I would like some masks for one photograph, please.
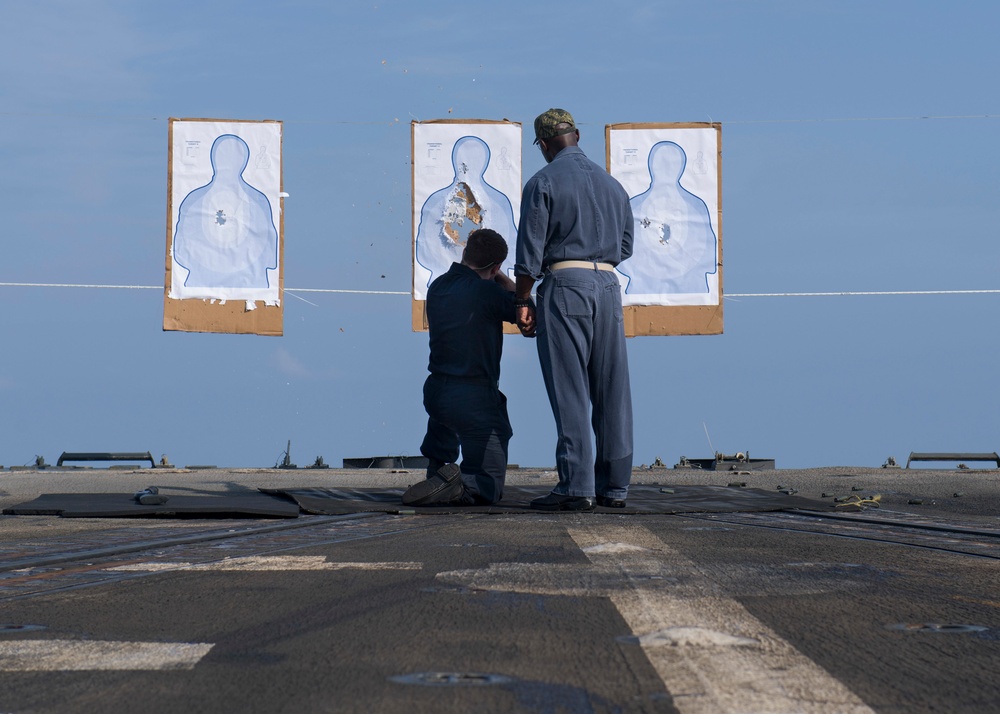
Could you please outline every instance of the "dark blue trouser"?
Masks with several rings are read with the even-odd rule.
[[[537,345],[541,369],[558,432],[556,458],[559,481],[553,492],[565,495],[593,497],[625,498],[630,483],[633,457],[633,418],[620,286],[615,272],[575,268],[549,272],[537,290]],[[596,443],[596,456],[592,449],[592,438]]]
[[[431,374],[424,383],[424,405],[429,417],[426,435],[421,446],[421,453],[430,460],[429,469],[431,473],[446,463],[457,462],[461,448],[462,460],[460,465],[468,503],[495,503],[501,500],[505,478],[509,443],[512,433],[506,406],[506,398],[496,385],[485,379],[472,379]]]

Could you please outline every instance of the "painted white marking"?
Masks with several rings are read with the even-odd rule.
[[[692,627],[671,627],[642,635],[635,639],[644,647],[667,646],[698,646],[702,647],[723,646],[754,646],[760,644],[758,640],[752,638],[740,637],[700,627]]]
[[[213,644],[58,640],[22,640],[18,641],[0,641],[0,671],[72,671],[95,670],[190,670],[213,648]]]
[[[648,552],[647,549],[627,543],[603,543],[583,549],[585,553],[620,553],[641,551]]]
[[[422,570],[423,564],[419,562],[334,562],[326,564],[333,570],[347,569],[364,570]]]
[[[493,563],[487,569],[440,572],[437,578],[475,589],[566,595],[607,597],[615,604],[682,714],[720,714],[756,712],[770,714],[872,714],[872,710],[850,690],[756,618],[712,579],[712,574],[673,549],[644,527],[603,522],[570,529],[569,534],[590,560],[590,566],[538,563]]]
[[[191,563],[167,562],[156,562],[134,563],[107,568],[108,571],[113,571],[128,572],[132,571],[137,572],[151,572],[172,570],[190,567]]]
[[[728,597],[707,573],[641,526],[593,525],[570,529],[571,536],[597,568],[619,573],[624,587],[609,596],[638,639],[646,655],[659,674],[682,714],[715,714],[732,712],[805,713],[835,712],[857,714],[869,714],[873,711],[847,688],[747,611],[739,602]],[[611,554],[592,549],[610,540],[635,545],[653,553],[639,551]],[[658,564],[662,572],[674,576],[674,583],[651,583],[646,574]],[[670,638],[676,641],[663,643],[664,632]]]
[[[246,556],[248,557],[225,558],[219,561],[200,563],[156,561],[127,564],[108,568],[109,571],[155,572],[180,569],[206,571],[274,571],[353,570],[420,570],[424,566],[420,562],[327,562],[324,556]]]

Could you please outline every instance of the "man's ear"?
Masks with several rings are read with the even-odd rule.
[[[498,263],[490,268],[490,279],[493,279],[499,273],[502,268],[502,265]]]

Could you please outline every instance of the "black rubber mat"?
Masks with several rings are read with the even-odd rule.
[[[34,500],[4,509],[4,515],[56,515],[64,517],[103,517],[124,518],[135,517],[230,518],[248,517],[261,518],[297,518],[300,512],[299,507],[285,499],[256,492],[215,496],[170,496],[166,504],[145,506],[137,503],[132,494],[100,493],[44,494]]]
[[[634,485],[630,488],[626,509],[597,508],[597,512],[633,514],[662,514],[704,512],[752,512],[794,510],[832,510],[831,504],[782,493],[757,489],[716,486],[664,486]],[[404,489],[340,488],[298,488],[260,489],[265,493],[284,496],[295,501],[305,513],[335,515],[361,512],[410,513],[540,513],[529,508],[530,500],[549,493],[550,487],[506,486],[502,502],[492,506],[472,506],[440,505],[416,507],[402,505],[401,499]]]

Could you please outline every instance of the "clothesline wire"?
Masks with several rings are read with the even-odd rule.
[[[932,120],[988,119],[1000,118],[1000,114],[986,114],[984,115],[939,115],[887,117],[846,117],[824,118],[798,118],[782,119],[738,120],[722,121],[721,123],[728,125],[739,124],[794,123],[868,122],[895,121]]]
[[[784,123],[815,123],[943,120],[999,119],[1000,114],[976,114],[974,115],[926,115],[904,116],[836,117],[751,119],[718,120],[724,125],[738,125]],[[0,112],[0,117],[37,119],[42,118],[82,120],[80,119],[106,120],[149,121],[157,122],[166,121],[167,117],[101,114],[16,112]],[[321,119],[287,119],[281,120],[285,125],[304,124],[374,126],[408,125],[408,120],[395,117],[390,120],[377,121]],[[579,126],[596,126],[596,124],[581,122]],[[708,116],[709,122],[714,120]]]
[[[896,291],[839,291],[815,292],[735,293],[724,294],[723,298],[792,297],[834,297],[857,296],[887,296],[1000,294],[1000,289],[968,289],[964,290],[918,290]],[[102,289],[147,290],[163,290],[165,286],[147,285],[81,284],[71,283],[40,283],[0,282],[0,287],[45,288]],[[363,290],[319,288],[284,288],[289,294],[302,293],[353,294],[364,295],[387,295],[410,296],[410,291]]]

